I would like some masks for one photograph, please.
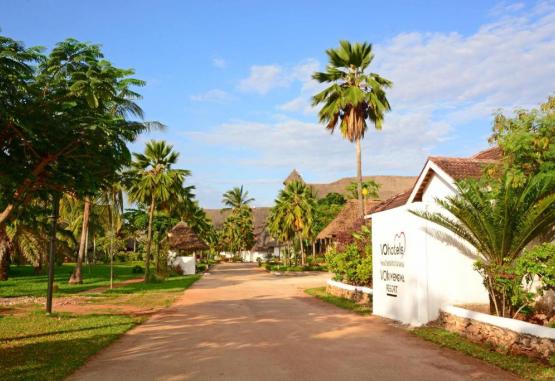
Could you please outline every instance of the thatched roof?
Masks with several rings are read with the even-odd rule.
[[[288,176],[283,182],[284,185],[287,185],[292,182],[297,181],[304,182],[304,181],[301,176],[297,171],[296,169],[293,169],[291,173]]]
[[[323,239],[330,238],[335,239],[339,237],[349,237],[361,227],[364,222],[364,219],[360,217],[360,205],[358,200],[348,200],[344,207],[339,213],[334,220],[333,220],[318,234],[317,239]],[[368,214],[374,207],[381,202],[378,200],[366,200],[365,209]]]
[[[270,235],[265,226],[258,231],[255,230],[255,244],[251,250],[260,252],[267,251],[279,245]]]
[[[182,221],[177,224],[168,234],[170,248],[175,249],[182,250],[188,252],[192,252],[204,250],[208,249],[208,247],[186,223]]]

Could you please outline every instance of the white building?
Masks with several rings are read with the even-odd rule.
[[[421,325],[438,318],[440,306],[448,304],[488,304],[489,298],[481,277],[473,267],[476,260],[473,248],[445,229],[433,223],[412,214],[410,210],[442,211],[435,202],[436,198],[443,198],[456,194],[455,181],[466,178],[476,178],[480,176],[484,166],[493,162],[500,157],[500,151],[496,147],[466,158],[429,157],[413,188],[386,201],[376,207],[368,217],[372,219],[373,253],[373,313],[411,325]]]

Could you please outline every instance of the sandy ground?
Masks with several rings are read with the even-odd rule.
[[[69,380],[165,380],[169,381],[188,380],[371,380],[398,381],[519,380],[508,373],[480,361],[421,340],[377,317],[364,317],[345,311],[304,294],[303,289],[325,285],[327,274],[320,274],[292,277],[278,276],[267,273],[250,264],[221,264],[183,294],[172,307],[154,316],[144,324],[132,330],[77,371]]]

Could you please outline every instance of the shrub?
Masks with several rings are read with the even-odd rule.
[[[144,268],[139,265],[136,265],[132,267],[131,272],[134,274],[144,274]]]
[[[335,275],[334,279],[338,281],[345,282],[350,284],[371,286],[372,282],[372,258],[368,248],[363,254],[358,248],[356,244],[351,244],[346,247],[344,251],[339,251],[336,249],[330,249],[326,254],[326,259],[329,271]]]
[[[198,263],[196,266],[196,273],[202,273],[206,271],[208,269],[208,265],[205,263]]]

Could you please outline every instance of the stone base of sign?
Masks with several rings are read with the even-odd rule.
[[[491,324],[480,320],[480,315],[486,314],[477,313],[456,307],[443,308],[440,314],[439,323],[446,330],[460,334],[465,337],[474,342],[481,343],[487,343],[493,346],[497,351],[505,353],[520,354],[544,360],[551,360],[555,354],[555,329],[541,326],[533,327],[527,327],[530,323],[522,322],[517,320],[497,317],[487,315],[492,322],[497,320],[503,324]],[[526,332],[518,332],[499,325],[510,325],[515,326],[518,331],[524,331]],[[476,316],[477,320],[463,315],[458,311],[467,311],[469,316]],[[541,336],[532,335],[526,331],[532,332],[537,331]],[[521,330],[519,326],[526,328]],[[545,337],[541,334],[546,332]],[[504,324],[506,319],[508,324]]]
[[[331,280],[327,282],[326,292],[331,295],[348,299],[360,304],[371,304],[372,300],[372,290],[366,287],[362,287],[350,285],[343,283]]]

